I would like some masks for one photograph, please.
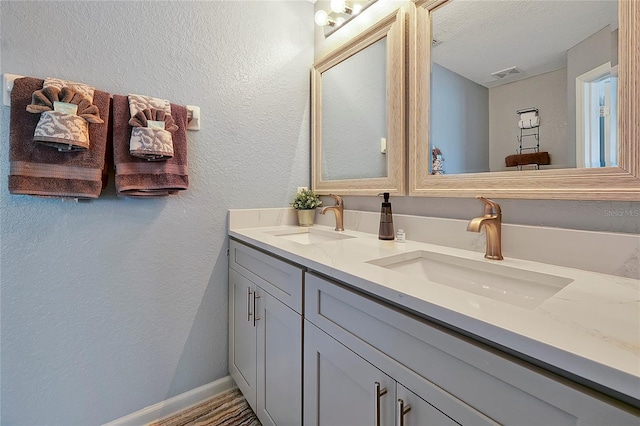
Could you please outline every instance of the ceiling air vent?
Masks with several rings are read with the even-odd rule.
[[[509,68],[491,73],[491,77],[492,76],[496,78],[501,79],[522,73],[522,71],[515,66]]]

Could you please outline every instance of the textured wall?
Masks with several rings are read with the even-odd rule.
[[[9,195],[7,189],[9,108],[2,107],[0,142],[2,424],[101,424],[227,375],[227,278],[226,229],[228,208],[287,206],[297,186],[309,184],[309,69],[313,61],[313,4],[303,2],[1,2],[2,71],[42,77],[51,75],[86,82],[112,93],[139,93],[168,98],[177,103],[199,105],[202,110],[202,131],[188,133],[191,189],[175,198],[156,200],[117,199],[112,184],[99,200],[79,204]]]

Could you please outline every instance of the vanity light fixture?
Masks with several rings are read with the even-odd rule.
[[[336,26],[336,21],[329,18],[329,16],[327,12],[323,10],[318,10],[315,15],[314,17],[315,23],[319,26],[329,26],[333,27]]]
[[[343,13],[351,15],[354,11],[351,7],[347,5],[345,0],[331,0],[330,6],[332,11],[336,13]]]
[[[315,23],[319,26],[324,27],[324,36],[327,37],[339,28],[348,22],[372,4],[378,0],[349,0],[348,5],[346,0],[331,0],[330,5],[330,10],[318,10],[314,16]]]

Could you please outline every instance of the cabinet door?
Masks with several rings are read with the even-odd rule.
[[[309,322],[305,320],[304,347],[304,426],[349,426],[394,425],[395,381],[385,374]]]
[[[253,323],[253,299],[255,288],[253,283],[233,269],[229,269],[229,368],[230,374],[252,408],[256,411],[256,329]]]
[[[257,415],[263,425],[292,426],[300,425],[302,416],[302,316],[259,287],[256,300],[257,352]]]
[[[397,398],[396,415],[397,417],[396,426],[423,426],[427,425],[450,426],[458,426],[459,424],[441,412],[433,406],[400,384],[398,382],[397,387]]]

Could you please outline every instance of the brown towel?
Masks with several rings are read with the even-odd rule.
[[[151,197],[166,196],[188,188],[186,127],[187,123],[187,110],[185,106],[171,104],[171,114],[178,128],[172,135],[173,140],[174,156],[166,161],[158,162],[152,162],[132,156],[129,151],[132,126],[128,125],[130,119],[129,100],[127,96],[119,95],[113,95],[113,137],[114,159],[116,170],[115,182],[118,195],[141,197]]]
[[[536,153],[517,154],[508,156],[505,159],[506,166],[510,167],[528,165],[532,164],[543,165],[550,165],[550,157],[548,152],[538,152]]]
[[[34,142],[33,135],[40,116],[25,111],[31,101],[33,92],[42,89],[44,80],[26,77],[15,81],[11,96],[10,139],[10,171],[8,183],[10,193],[37,196],[72,198],[97,198],[101,192],[103,184],[108,128],[107,124],[89,124],[89,135],[92,145],[89,150],[74,152],[60,152]],[[109,117],[110,97],[108,93],[95,90],[93,104],[98,108],[100,116],[107,122]]]

